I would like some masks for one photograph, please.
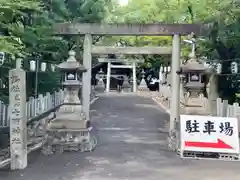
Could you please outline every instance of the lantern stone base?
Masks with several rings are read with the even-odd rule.
[[[51,121],[48,125],[48,129],[81,129],[88,128],[89,121],[86,120],[83,112],[82,114],[82,109],[81,105],[63,105],[56,114],[56,118]]]
[[[150,90],[146,87],[138,87],[138,91],[141,92],[145,91],[143,92],[148,91]]]
[[[60,153],[60,154],[66,151],[78,151],[82,152],[91,151],[96,147],[97,142],[95,137],[91,135],[91,129],[93,128],[81,129],[73,129],[67,128],[69,129],[48,129],[47,132],[47,139],[42,149],[42,153],[46,155],[51,155],[56,153]]]
[[[193,115],[204,115],[206,114],[206,110],[202,105],[201,98],[199,97],[189,97],[187,101],[185,101],[184,106],[184,110],[186,114]]]
[[[122,91],[123,92],[132,92],[131,87],[125,87],[127,88],[123,88]]]
[[[144,78],[142,78],[140,83],[138,87],[138,90],[141,91],[145,91],[149,90],[147,86],[147,84]]]
[[[48,125],[46,129],[47,134],[45,146],[44,144],[42,151],[45,155],[50,155],[56,153],[62,153],[65,151],[80,151],[82,152],[87,151],[91,151],[95,148],[96,144],[96,138],[92,137],[91,130],[90,121],[86,120],[84,114],[81,114],[81,106],[77,105],[63,105],[57,113],[56,118],[51,121]]]

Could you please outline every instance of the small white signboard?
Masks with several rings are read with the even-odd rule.
[[[208,116],[186,115],[180,115],[181,133],[181,152],[185,151],[206,152],[228,153],[239,154],[239,148],[238,127],[238,122],[237,118],[231,117],[218,117]]]

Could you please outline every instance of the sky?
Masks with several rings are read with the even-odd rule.
[[[122,6],[124,6],[128,4],[128,0],[119,0],[119,4]]]

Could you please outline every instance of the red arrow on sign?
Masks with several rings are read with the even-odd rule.
[[[233,149],[233,147],[232,147],[221,140],[219,139],[218,138],[216,143],[208,142],[197,142],[185,141],[185,146],[188,147],[194,147],[205,148],[209,148],[224,149]]]

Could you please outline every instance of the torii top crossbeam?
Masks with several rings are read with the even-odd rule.
[[[176,34],[183,35],[188,35],[192,33],[192,32],[198,35],[202,34],[203,32],[209,28],[209,25],[199,24],[107,24],[87,23],[59,23],[54,25],[53,30],[54,34],[59,35],[82,35],[86,34],[101,35],[114,35],[129,36],[133,35],[150,36],[158,36],[156,35],[164,36],[168,36]]]

